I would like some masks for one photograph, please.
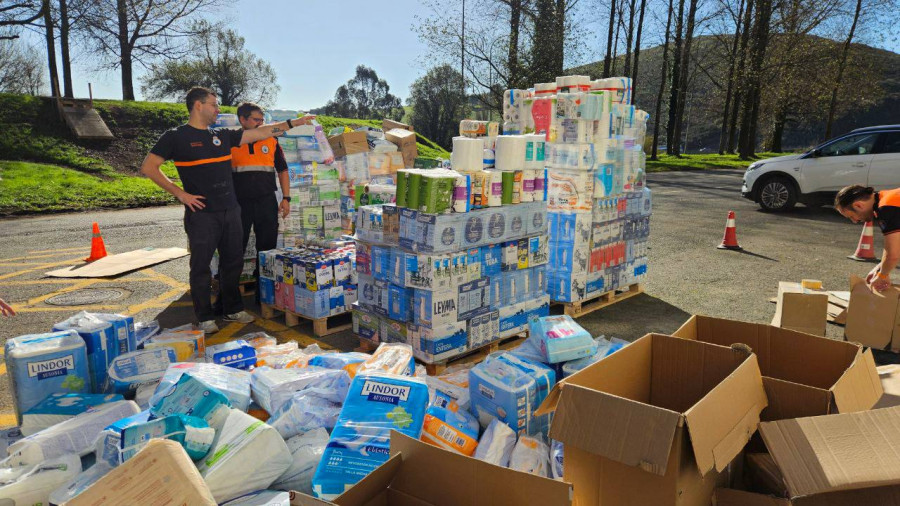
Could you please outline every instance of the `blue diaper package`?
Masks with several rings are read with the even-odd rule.
[[[541,349],[548,363],[554,363],[565,362],[593,355],[596,351],[596,346],[591,335],[568,315],[559,315],[557,316],[546,316],[529,322],[530,336],[536,336],[540,341]]]
[[[183,374],[187,373],[211,387],[224,394],[229,400],[234,408],[244,411],[248,410],[251,402],[250,383],[250,372],[225,366],[213,364],[188,362],[184,363],[176,363],[169,366],[162,377],[158,386],[149,401],[149,405],[153,405],[160,401],[169,389],[177,383]]]
[[[421,379],[376,373],[360,373],[352,381],[348,395],[312,482],[313,491],[317,497],[330,500],[341,494],[388,460],[390,453],[390,431],[395,430],[418,440],[421,435],[429,395],[426,383]]]
[[[62,331],[52,333],[29,335],[8,339],[5,344],[5,357],[7,370],[11,381],[11,389],[20,423],[22,415],[52,394],[59,393],[90,393],[89,369],[85,343],[75,331]]]
[[[553,369],[542,363],[509,353],[501,353],[495,357],[517,368],[535,380],[535,406],[529,414],[531,418],[528,427],[528,434],[534,435],[539,433],[546,437],[549,431],[552,414],[537,416],[532,413],[541,405],[555,385],[557,376]]]
[[[175,415],[152,419],[149,412],[145,411],[133,416],[122,419],[106,427],[100,434],[95,444],[97,459],[114,467],[123,463],[135,455],[152,439],[166,438],[181,443],[191,460],[197,460],[205,456],[212,444],[216,432],[203,419],[184,415]]]
[[[89,362],[90,376],[90,387],[92,392],[100,392],[106,381],[107,371],[111,361],[118,355],[118,346],[112,323],[100,319],[94,315],[86,312],[80,312],[65,320],[54,325],[52,331],[75,330],[85,342]]]
[[[134,317],[125,315],[108,313],[94,313],[94,316],[113,325],[113,332],[115,336],[116,350],[115,356],[129,352],[136,351],[137,347],[137,338]]]
[[[204,419],[210,427],[220,428],[228,415],[231,405],[225,395],[195,378],[188,373],[182,375],[174,386],[167,390],[162,398],[150,407],[150,412],[153,418],[162,418],[170,415],[181,414],[193,416]]]
[[[244,370],[248,370],[255,366],[256,362],[256,349],[245,340],[240,339],[206,347],[205,356],[208,362],[214,364],[221,365]]]
[[[617,338],[613,338],[608,341],[602,336],[596,340],[597,346],[597,351],[591,356],[567,362],[562,365],[562,371],[563,377],[567,377],[585,368],[590,365],[615,352],[629,344],[628,342]]]
[[[308,366],[314,366],[329,369],[338,369],[347,371],[351,378],[354,376],[359,365],[369,359],[371,355],[359,352],[345,352],[343,353],[325,353],[314,356],[309,359]]]
[[[469,383],[470,399],[470,410],[478,419],[482,427],[487,427],[495,417],[505,423],[518,434],[528,434],[545,433],[549,425],[549,415],[534,417],[534,412],[555,383],[555,373],[544,365],[506,353],[488,356],[485,361],[474,366],[470,371]]]

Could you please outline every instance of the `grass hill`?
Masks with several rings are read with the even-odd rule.
[[[183,104],[94,100],[95,107],[116,138],[112,141],[92,141],[76,140],[60,120],[49,98],[6,94],[0,94],[0,125],[5,133],[0,138],[0,215],[162,205],[175,201],[138,172],[142,160],[163,132],[187,121],[188,116]],[[323,117],[318,118],[326,130],[336,126],[380,126],[380,121]],[[427,138],[417,135],[420,156],[447,158],[449,154]],[[170,162],[162,167],[168,176],[177,180],[177,173]],[[234,113],[234,107],[221,107],[224,113]]]

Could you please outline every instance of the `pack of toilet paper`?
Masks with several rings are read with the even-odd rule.
[[[348,395],[312,482],[313,493],[319,498],[330,500],[341,494],[387,460],[389,456],[390,431],[395,430],[418,440],[421,434],[428,398],[428,388],[424,381],[417,378],[380,373],[368,373],[360,372],[352,381]]]
[[[40,403],[50,395],[60,393],[89,393],[91,386],[91,377],[89,371],[89,361],[84,340],[73,330],[42,334],[27,335],[8,339],[5,344],[5,361],[11,384],[11,391],[16,407],[16,412],[21,423],[23,414]]]

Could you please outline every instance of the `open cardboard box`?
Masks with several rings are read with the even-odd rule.
[[[327,138],[335,157],[343,157],[351,154],[369,152],[369,146],[367,140],[366,133],[362,131],[354,131],[350,132],[346,132]]]
[[[884,408],[896,406],[900,406],[900,364],[889,364],[876,367],[879,376],[883,391],[884,392],[882,396],[873,408],[874,409]]]
[[[716,492],[716,506],[812,506],[837,506],[890,505],[900,504],[900,439],[897,435],[900,424],[900,406],[868,411],[766,422],[760,424],[761,435],[783,477],[789,498],[781,498],[747,492],[720,490]]]
[[[570,506],[572,502],[572,486],[566,483],[501,467],[435,447],[394,431],[391,435],[391,458],[385,463],[332,502],[322,501],[297,492],[291,492],[293,506],[321,506],[334,504],[340,506],[452,506],[463,505],[486,506],[518,506],[528,504],[547,506]]]
[[[824,336],[826,332],[828,312],[828,296],[827,292],[811,290],[802,287],[800,283],[779,281],[776,312],[772,322],[773,326],[807,333],[819,336]]]
[[[873,293],[863,279],[853,276],[851,280],[851,290],[844,336],[845,340],[860,343],[865,346],[881,350],[888,349],[895,352],[900,351],[900,312],[897,307],[900,302],[900,287],[894,285],[883,292]]]
[[[837,341],[763,324],[758,324],[694,315],[673,334],[678,337],[725,346],[742,343],[750,347],[757,356],[769,405],[761,414],[764,421],[866,410],[871,408],[883,394],[871,351],[852,343]]]
[[[537,411],[541,414],[556,410],[549,437],[565,443],[564,479],[573,484],[576,504],[580,506],[633,505],[678,506],[709,505],[714,489],[728,479],[727,468],[756,430],[766,400],[756,356],[744,344],[727,347],[656,334],[648,334],[632,344],[560,382]]]

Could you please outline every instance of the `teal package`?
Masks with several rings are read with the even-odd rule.
[[[374,373],[362,373],[354,378],[339,417],[312,481],[313,492],[318,497],[329,500],[341,494],[388,460],[390,453],[390,432],[395,430],[415,439],[420,438],[429,397],[427,385],[421,379]]]
[[[212,427],[220,427],[227,416],[231,404],[225,395],[195,378],[189,373],[185,373],[163,396],[159,401],[150,408],[151,415],[156,418],[177,414],[189,415],[204,419]]]

